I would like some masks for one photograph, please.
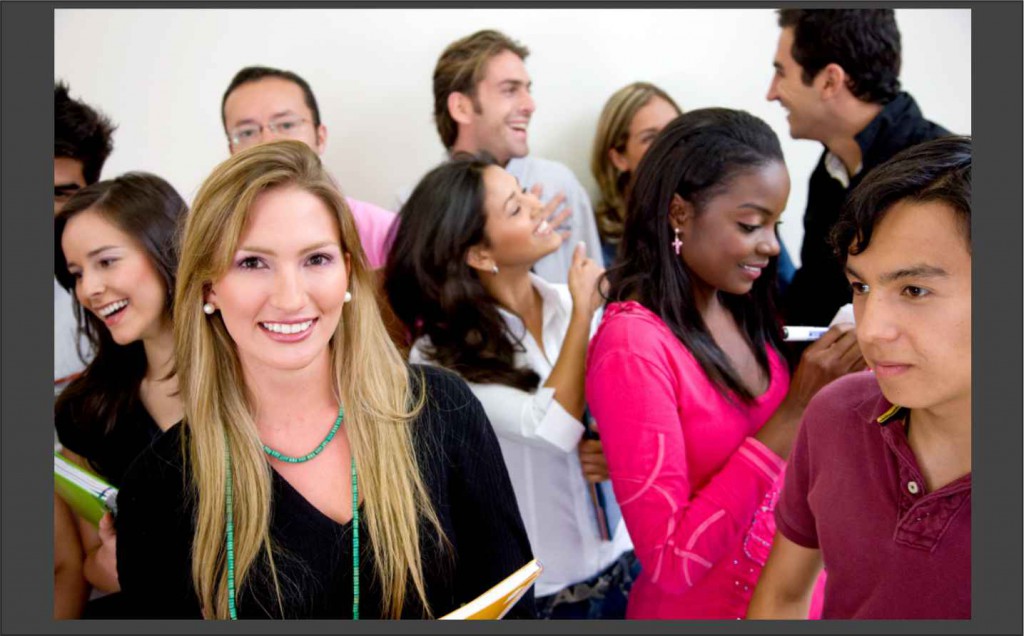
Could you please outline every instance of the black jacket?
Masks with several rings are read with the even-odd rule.
[[[929,140],[950,135],[948,130],[925,119],[913,98],[905,91],[883,107],[882,111],[855,138],[862,152],[862,170],[850,180],[850,188],[845,188],[827,172],[825,165],[826,148],[810,178],[806,211],[804,217],[804,234],[801,252],[801,265],[784,295],[782,306],[786,324],[821,326],[827,325],[841,306],[851,301],[851,295],[847,279],[829,243],[829,236],[849,192],[861,182],[866,174],[904,149]]]

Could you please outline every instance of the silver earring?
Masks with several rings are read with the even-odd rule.
[[[496,265],[492,265],[492,273],[496,275],[498,274],[499,270],[498,266],[495,264]]]
[[[203,305],[203,309],[204,313],[208,315],[212,315],[216,310],[215,306],[211,303],[208,302]]]
[[[352,300],[352,296],[351,292],[347,291],[346,290],[344,297],[344,302],[347,303],[351,301]]]
[[[675,236],[674,240],[672,244],[676,255],[679,255],[681,251],[681,247],[683,246],[683,242],[680,237],[680,233],[678,228],[674,228]]]

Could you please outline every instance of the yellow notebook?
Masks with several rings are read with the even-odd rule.
[[[534,559],[480,596],[450,613],[439,618],[439,620],[495,620],[503,618],[506,614],[530,588],[543,569],[542,565]]]

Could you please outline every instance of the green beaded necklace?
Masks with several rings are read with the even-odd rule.
[[[235,600],[234,557],[233,496],[230,452],[226,450],[226,482],[225,486],[227,570],[228,604],[230,620],[238,620]],[[353,455],[351,460],[352,512],[353,594],[352,620],[359,620],[360,579],[359,574],[359,528],[358,487],[356,463]],[[334,437],[340,426],[344,414],[343,407],[339,407],[339,415],[334,425],[323,442],[309,454],[296,458],[284,455],[263,444],[263,449],[269,455],[277,459],[291,463],[302,463],[310,460],[318,455]]]
[[[332,440],[340,427],[344,417],[344,409],[340,404],[337,419],[325,438],[314,450],[304,456],[296,457],[292,457],[284,454],[264,444],[263,449],[266,454],[279,460],[290,463],[304,463],[318,456]]]

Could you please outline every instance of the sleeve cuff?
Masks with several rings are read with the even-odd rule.
[[[790,541],[805,548],[814,549],[821,549],[816,536],[806,534],[799,531],[792,525],[788,523],[785,517],[785,507],[784,500],[780,500],[774,512],[775,521],[777,530]]]
[[[536,436],[567,453],[575,449],[583,435],[585,429],[582,424],[565,410],[560,403],[555,400],[555,390],[548,387],[540,387],[527,407],[534,410],[533,415],[539,423],[535,430]]]

